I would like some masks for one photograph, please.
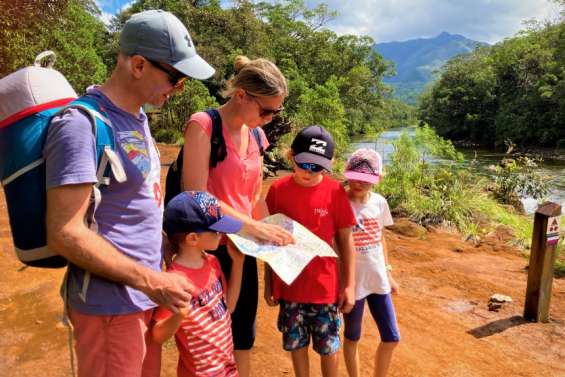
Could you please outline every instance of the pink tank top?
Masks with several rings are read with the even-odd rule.
[[[253,207],[253,201],[255,197],[255,193],[259,190],[261,169],[260,163],[261,159],[259,148],[253,135],[250,128],[248,135],[249,139],[246,156],[241,158],[233,144],[230,136],[227,132],[224,126],[222,130],[227,149],[227,157],[214,168],[210,168],[209,173],[207,187],[207,191],[239,211],[248,215],[251,215]],[[211,137],[212,127],[212,119],[204,112],[200,112],[192,115],[189,121],[192,121],[199,125],[206,134]],[[269,143],[262,129],[260,129],[260,133],[264,150],[268,147]]]

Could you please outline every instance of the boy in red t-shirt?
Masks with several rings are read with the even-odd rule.
[[[194,287],[193,296],[188,308],[181,309],[175,314],[163,308],[158,308],[152,334],[155,341],[162,343],[174,334],[179,352],[179,359],[177,373],[179,377],[209,376],[222,377],[237,377],[238,373],[234,357],[230,314],[234,309],[240,293],[244,256],[229,244],[227,249],[232,261],[231,274],[227,285],[218,260],[214,256],[207,254],[204,250],[216,250],[220,241],[221,233],[235,233],[241,229],[241,221],[222,215],[217,199],[208,193],[200,191],[185,191],[172,199],[166,207],[164,214],[164,229],[170,241],[179,248],[169,271],[183,275]]]
[[[335,144],[331,136],[322,126],[311,126],[299,131],[292,144],[289,158],[293,165],[293,174],[284,177],[271,184],[266,200],[270,214],[281,213],[300,223],[330,245],[336,244],[339,258],[325,257],[315,257],[306,267],[291,285],[287,285],[266,266],[265,281],[265,299],[270,306],[280,304],[278,327],[283,335],[283,348],[291,352],[295,374],[299,377],[309,375],[308,346],[312,337],[314,351],[320,354],[323,377],[337,376],[338,362],[337,352],[340,346],[339,331],[341,325],[339,311],[349,313],[355,302],[354,275],[354,247],[351,228],[357,223],[346,193],[340,183],[323,174],[322,170],[331,171]],[[342,276],[341,283],[339,270]]]

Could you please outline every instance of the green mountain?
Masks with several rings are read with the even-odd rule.
[[[434,38],[423,38],[398,42],[379,43],[374,45],[373,49],[379,53],[386,59],[394,62],[396,67],[396,75],[382,80],[394,88],[393,96],[407,103],[415,104],[418,96],[427,85],[435,79],[437,72],[448,60],[457,55],[472,52],[477,46],[488,45],[484,43],[468,39],[460,35],[443,32]]]

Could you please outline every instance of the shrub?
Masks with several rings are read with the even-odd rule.
[[[459,161],[462,159],[451,143],[440,138],[428,126],[416,130],[416,136],[412,139],[405,131],[393,145],[395,149],[391,157],[391,162],[387,169],[380,190],[387,197],[392,208],[408,213],[411,219],[424,224],[448,224],[456,227],[463,232],[476,233],[476,226],[474,226],[474,211],[478,203],[485,195],[481,191],[476,179],[466,171],[458,168]],[[443,163],[432,165],[427,161],[425,155],[432,155],[445,158]]]
[[[158,130],[154,133],[154,137],[157,142],[171,144],[182,145],[184,141],[183,133],[177,130],[171,129],[167,129],[163,128]]]
[[[505,158],[496,166],[492,166],[491,170],[494,174],[494,180],[492,190],[494,196],[500,203],[512,205],[521,209],[520,197],[529,196],[535,199],[540,199],[546,196],[549,191],[548,179],[537,171],[538,166],[535,160],[525,156],[520,156],[516,158]]]

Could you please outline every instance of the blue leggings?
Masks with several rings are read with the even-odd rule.
[[[355,341],[360,340],[365,299],[367,302],[372,316],[378,327],[382,342],[398,342],[400,338],[394,307],[390,294],[371,294],[365,298],[357,300],[351,312],[344,315],[344,335],[348,340]]]

